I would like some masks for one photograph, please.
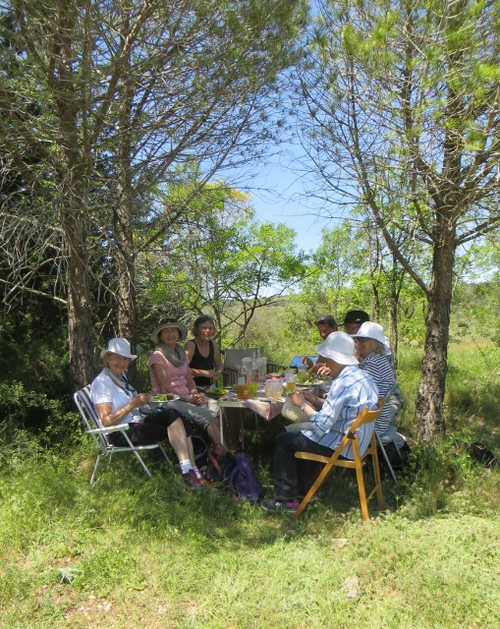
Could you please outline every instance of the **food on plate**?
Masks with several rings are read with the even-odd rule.
[[[227,394],[228,393],[228,389],[222,388],[215,386],[211,386],[208,390],[207,388],[206,394],[211,397],[218,398],[223,396]]]
[[[172,394],[163,394],[159,395],[155,395],[152,397],[152,401],[157,402],[162,402],[169,401],[174,399],[174,395]]]

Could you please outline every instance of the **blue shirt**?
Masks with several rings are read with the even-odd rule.
[[[309,419],[314,425],[312,429],[302,431],[303,435],[315,442],[333,450],[337,448],[348,429],[364,407],[375,410],[378,403],[378,390],[371,376],[356,365],[349,365],[344,367],[338,376],[333,381],[321,410],[312,414]],[[374,423],[361,425],[357,432],[361,456],[369,445],[373,433]],[[349,458],[353,457],[351,445],[343,451],[343,456]]]

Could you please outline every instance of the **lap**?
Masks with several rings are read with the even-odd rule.
[[[294,452],[297,451],[305,451],[326,456],[330,456],[332,452],[331,449],[318,444],[299,432],[291,431],[293,432],[288,432],[280,433],[277,437],[276,445],[279,448],[287,449]]]
[[[168,436],[168,427],[179,418],[179,413],[174,409],[160,409],[146,416],[142,422],[133,422],[129,424],[129,428],[127,432],[128,436],[134,445],[150,445],[166,439]],[[115,433],[110,435],[110,442],[119,447],[128,446],[127,442],[121,433]]]
[[[216,413],[206,406],[200,406],[179,400],[175,400],[174,402],[169,403],[169,407],[176,409],[183,418],[193,422],[204,427],[208,426],[216,418]]]

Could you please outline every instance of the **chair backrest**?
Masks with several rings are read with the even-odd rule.
[[[264,355],[261,353],[263,352],[262,348],[250,348],[246,349],[229,349],[225,350],[224,355],[224,367],[228,369],[232,369],[237,371],[240,369],[241,363],[242,358],[246,357],[255,358],[260,355]]]
[[[362,424],[367,424],[374,423],[380,412],[380,408],[373,410],[369,410],[368,407],[364,407],[360,412],[346,433],[337,451],[340,449],[340,454],[349,458],[354,458],[354,451],[352,443],[355,439],[359,446],[359,440],[356,431],[360,426]],[[374,431],[367,446],[369,448],[369,443],[373,443]]]
[[[96,428],[102,428],[99,417],[91,398],[91,388],[89,384],[82,389],[74,393],[73,399],[80,413],[81,418],[87,432]],[[106,447],[110,446],[104,434],[97,434],[91,433],[91,435],[98,447],[102,446]]]
[[[355,433],[361,424],[366,424],[374,422],[380,412],[380,409],[374,410],[370,410],[365,406],[360,412],[354,421],[351,425],[347,433],[346,433],[350,440],[356,436]]]

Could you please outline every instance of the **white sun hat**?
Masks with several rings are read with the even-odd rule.
[[[317,352],[322,356],[330,359],[341,365],[354,365],[358,364],[358,360],[354,355],[355,344],[351,336],[343,332],[331,332],[323,343],[317,346]]]
[[[383,328],[380,324],[370,321],[365,321],[360,327],[357,333],[353,335],[353,338],[364,338],[371,339],[375,340],[379,342],[383,345],[387,345],[388,341],[384,334]]]
[[[130,344],[127,339],[118,337],[119,338],[112,338],[108,343],[107,347],[101,351],[101,358],[103,358],[105,354],[110,353],[116,354],[132,360],[133,360],[138,356],[131,354],[130,349]]]

